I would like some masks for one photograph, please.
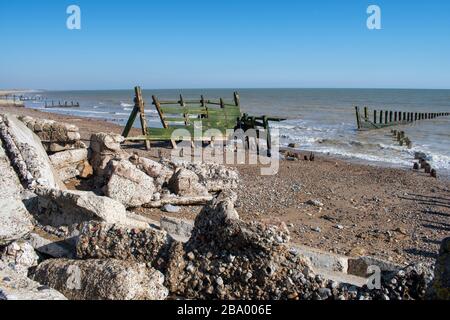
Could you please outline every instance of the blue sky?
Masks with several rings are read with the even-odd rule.
[[[207,1],[143,0],[112,1],[86,0],[39,0],[0,0],[0,88],[85,89],[126,89],[138,84],[148,88],[255,88],[259,87],[408,88],[450,88],[450,0],[411,1],[389,0],[384,1],[338,0],[295,1],[211,0]],[[82,14],[82,30],[68,30],[66,26],[66,8],[73,3],[80,6]],[[380,5],[382,12],[382,30],[368,30],[366,8],[372,4]]]

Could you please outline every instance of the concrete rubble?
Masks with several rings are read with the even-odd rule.
[[[25,276],[18,273],[8,267],[7,265],[0,261],[0,300],[67,300],[67,298],[57,291],[30,279]]]
[[[34,280],[57,290],[72,300],[163,300],[167,298],[168,294],[168,290],[163,286],[164,276],[158,271],[152,268],[147,267],[145,263],[140,263],[110,259],[102,260],[82,260],[50,259],[40,264],[36,269],[33,275]]]
[[[75,149],[86,149],[86,145],[82,142],[78,127],[72,124],[58,122],[51,120],[41,119],[37,119],[27,116],[18,117],[23,123],[39,137],[46,151],[54,153],[54,152],[58,152]]]
[[[6,199],[2,198],[0,201],[0,246],[5,246],[9,244],[14,241],[22,238],[31,232],[33,228],[30,215],[21,201],[12,199]]]
[[[236,196],[233,190],[240,184],[237,170],[218,165],[164,160],[155,161],[121,150],[122,136],[101,133],[92,135],[89,149],[81,142],[78,128],[72,125],[26,117],[17,118],[10,115],[0,115],[0,181],[4,187],[0,191],[0,299],[147,300],[167,299],[169,295],[192,299],[388,300],[427,299],[434,298],[449,299],[450,240],[444,239],[435,268],[425,265],[398,266],[372,257],[350,258],[323,252],[291,243],[289,231],[285,224],[261,221],[242,221],[235,208]],[[164,215],[159,222],[126,210],[132,208],[165,208],[176,217],[180,205],[205,205],[194,222]],[[67,190],[63,182],[74,177],[90,178],[96,188],[95,192]],[[376,265],[381,270],[380,287],[370,290],[367,280],[369,267]]]

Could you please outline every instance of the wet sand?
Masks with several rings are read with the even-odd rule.
[[[438,250],[440,241],[450,234],[450,183],[448,179],[434,179],[424,173],[406,169],[395,169],[352,163],[331,157],[321,155],[317,155],[315,161],[281,161],[279,173],[274,176],[261,176],[258,165],[238,165],[242,183],[238,191],[238,212],[243,220],[282,220],[288,224],[293,242],[310,246],[336,253],[353,256],[371,255],[398,263],[406,263],[416,261],[433,262]],[[10,113],[67,122],[77,125],[84,141],[89,142],[90,135],[95,132],[107,132],[122,133],[122,127],[105,121],[48,113],[33,109],[1,106],[0,113]],[[149,151],[145,150],[142,143],[125,143],[124,148],[128,151],[152,158],[157,158],[159,153],[167,157],[171,151],[167,144],[158,144]],[[138,209],[136,212],[158,219],[162,214],[185,218],[194,219],[201,207],[183,207],[181,213],[173,214],[162,213],[159,209]],[[88,181],[75,181],[70,185],[75,188],[86,188]],[[307,204],[311,200],[317,201],[319,205]],[[140,131],[134,128],[132,134],[139,135]]]

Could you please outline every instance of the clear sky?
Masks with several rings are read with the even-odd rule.
[[[111,89],[130,88],[138,84],[148,88],[246,88],[268,87],[445,88],[450,88],[450,0],[415,1],[411,0],[314,0],[309,1],[289,0],[210,0],[204,1],[190,0],[117,0],[113,1],[87,0],[0,0],[0,88],[85,89]],[[382,11],[382,30],[367,30],[367,7],[372,4],[379,5]],[[81,8],[81,30],[68,30],[66,9],[73,3]]]

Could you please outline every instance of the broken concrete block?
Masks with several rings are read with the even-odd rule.
[[[88,157],[88,149],[76,149],[72,150],[69,150],[57,153],[49,156],[50,159],[52,164],[55,168],[65,167],[69,165],[86,161]]]
[[[28,278],[12,270],[0,261],[0,300],[67,300],[62,294]]]
[[[158,230],[154,228],[138,229],[125,228],[120,226],[95,222],[91,221],[83,224],[77,245],[77,257],[81,259],[99,259],[112,258],[122,260],[129,260],[148,263],[158,263],[158,259],[164,259],[167,255],[170,246],[173,240],[165,231]]]
[[[140,263],[110,259],[106,260],[73,260],[57,259],[55,260],[48,260],[40,264],[33,275],[33,279],[59,291],[72,300],[163,300],[167,298],[168,294],[168,290],[163,286],[164,280],[163,274],[152,268],[148,268],[145,263]]]
[[[5,152],[2,141],[0,139],[0,199],[13,198],[19,199],[21,194],[24,190],[19,179],[16,174],[13,167],[11,165],[10,161]]]
[[[39,257],[37,255],[32,245],[26,241],[19,240],[10,244],[4,248],[2,254],[0,251],[1,260],[8,265],[11,269],[24,276],[27,276],[28,270],[32,267],[37,266]]]
[[[61,258],[74,259],[76,256],[76,250],[75,246],[72,246],[70,240],[57,240],[42,236],[36,233],[31,233],[28,240],[32,247],[38,252],[54,258]]]
[[[32,188],[37,185],[55,188],[65,189],[64,185],[55,172],[45,151],[39,138],[27,127],[22,122],[12,115],[2,115],[0,121],[0,134],[4,143],[4,147],[7,152],[11,162],[20,176],[21,181],[27,183],[27,187]]]
[[[126,208],[120,203],[111,198],[98,196],[92,192],[78,191],[63,191],[55,189],[39,188],[35,191],[38,196],[38,213],[35,217],[42,225],[50,225],[54,227],[65,226],[69,226],[92,220],[109,222],[110,223],[127,224]]]
[[[371,266],[375,266],[379,267],[382,272],[394,272],[400,270],[401,266],[396,265],[390,262],[374,257],[368,256],[363,256],[365,257],[351,258],[348,259],[348,273],[354,275],[362,277],[366,277],[368,274],[368,268]]]
[[[154,180],[143,172],[130,162],[127,160],[122,160],[120,161],[112,161],[110,164],[111,172],[109,180],[105,188],[105,194],[109,197],[114,199],[120,202],[128,208],[137,207],[152,201],[153,195],[155,191]]]
[[[194,227],[194,222],[192,221],[165,216],[162,216],[160,220],[160,227],[174,237],[179,237],[182,239],[190,239],[192,231]]]
[[[24,205],[20,200],[8,199],[0,199],[0,246],[4,246],[9,244],[14,241],[22,238],[30,232],[34,227],[31,221],[31,217]]]
[[[183,168],[177,171],[172,177],[169,182],[169,187],[172,192],[180,196],[203,196],[208,195],[208,191],[205,186],[204,186],[199,183],[199,177],[192,171]]]

